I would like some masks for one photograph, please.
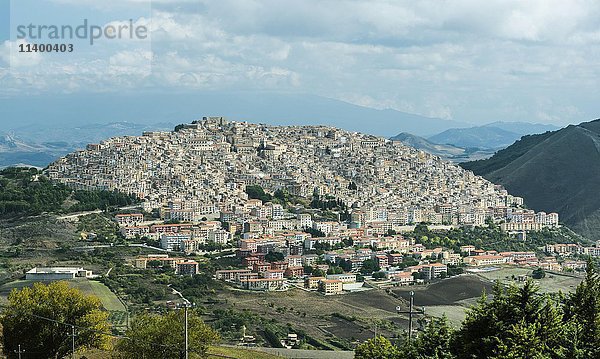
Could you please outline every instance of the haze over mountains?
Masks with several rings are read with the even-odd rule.
[[[402,141],[411,146],[456,162],[479,159],[489,157],[500,147],[509,145],[522,135],[544,131],[554,127],[546,125],[498,122],[484,126],[473,127],[467,123],[456,121],[425,117],[393,110],[379,110],[355,105],[337,100],[312,95],[257,92],[187,92],[175,93],[83,94],[47,96],[34,96],[16,99],[0,99],[0,118],[9,120],[0,122],[0,134],[4,139],[4,144],[0,144],[0,167],[22,164],[44,167],[53,160],[75,150],[84,148],[86,144],[116,136],[135,135],[145,131],[163,131],[173,129],[175,125],[197,119],[199,113],[212,113],[243,121],[282,125],[310,125],[321,124],[349,130],[388,137],[392,133],[403,132]]]
[[[42,167],[59,157],[82,147],[89,143],[116,136],[133,135],[152,130],[172,130],[176,124],[190,122],[204,113],[223,115],[236,120],[282,125],[300,125],[323,124],[348,130],[385,136],[400,131],[409,131],[416,134],[429,135],[450,128],[471,126],[469,124],[456,121],[425,117],[393,110],[379,110],[355,105],[337,100],[311,95],[256,92],[216,92],[146,93],[114,94],[110,93],[43,96],[30,96],[23,98],[0,99],[0,118],[8,120],[0,122],[0,135],[7,138],[6,143],[0,150],[0,167],[19,164],[26,164]]]
[[[503,148],[510,145],[525,135],[557,130],[558,127],[551,125],[526,123],[522,122],[494,122],[487,125],[467,128],[459,128],[449,129],[428,138],[432,142],[440,144],[449,144],[455,146],[466,148],[493,149]]]
[[[0,118],[9,119],[0,125],[0,131],[14,130],[14,124],[44,126],[51,122],[54,127],[79,126],[95,123],[129,122],[147,125],[157,123],[187,123],[198,118],[202,114],[211,113],[240,121],[284,125],[325,125],[387,137],[391,134],[403,131],[419,135],[431,135],[450,128],[470,127],[472,124],[457,121],[426,117],[389,109],[381,110],[360,106],[337,100],[313,95],[258,92],[192,92],[174,93],[84,94],[45,96],[33,96],[15,99],[0,99]]]
[[[43,126],[30,125],[18,128],[8,133],[0,133],[0,167],[23,165],[33,166],[42,168],[58,158],[76,150],[84,148],[88,143],[92,143],[116,136],[136,135],[143,131],[158,130],[172,130],[175,125],[161,123],[149,125],[144,125],[125,122],[94,124],[75,126],[53,127],[49,125]]]
[[[600,187],[600,120],[571,125],[561,130],[536,135],[526,136],[507,148],[500,151],[489,159],[464,163],[460,165],[495,183],[502,184],[511,193],[524,197],[526,205],[537,211],[558,212],[562,221],[575,231],[591,239],[600,240],[600,197],[597,192]]]
[[[458,162],[470,161],[482,159],[492,156],[497,150],[508,146],[520,138],[525,135],[540,133],[558,129],[556,126],[543,124],[535,124],[523,122],[496,122],[485,125],[467,128],[459,128],[449,129],[427,138],[421,137],[408,133],[402,133],[390,139],[400,141],[408,145],[451,161]]]
[[[487,158],[493,155],[495,151],[475,148],[467,148],[446,144],[435,143],[425,138],[407,133],[403,132],[389,139],[402,142],[404,144],[409,146],[454,162],[462,162]]]

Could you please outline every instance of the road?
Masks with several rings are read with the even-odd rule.
[[[61,216],[58,216],[57,219],[62,220],[70,220],[79,218],[79,217],[91,214],[98,214],[104,212],[101,210],[95,210],[93,211],[89,211],[72,214],[65,215]],[[141,208],[137,205],[134,205],[130,206],[120,207],[119,210],[128,210]]]
[[[79,217],[91,214],[97,214],[102,213],[102,210],[96,210],[94,211],[81,212],[79,213],[66,215],[62,216],[58,216],[57,219],[62,220],[71,220],[78,219]]]
[[[102,248],[121,247],[138,247],[150,249],[163,252],[174,252],[168,250],[157,247],[149,246],[145,244],[115,244],[117,245],[111,244],[103,244],[101,245],[94,245],[84,246],[74,247],[71,249],[76,250],[83,250],[98,249]]]

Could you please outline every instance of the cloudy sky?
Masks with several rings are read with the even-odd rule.
[[[196,90],[236,91],[240,90],[314,94],[378,109],[390,108],[417,114],[480,124],[496,121],[524,121],[558,124],[577,123],[600,117],[600,2],[595,0],[529,0],[384,1],[362,0],[268,0],[170,1],[118,0],[94,1],[88,0],[16,1],[0,0],[0,96],[6,98],[61,93]],[[16,26],[33,22],[41,24],[79,24],[83,18],[102,25],[134,21],[151,29],[151,40],[113,41],[101,40],[91,47],[79,42],[73,54],[17,54]]]

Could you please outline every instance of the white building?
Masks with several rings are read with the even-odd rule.
[[[88,278],[92,276],[92,271],[85,270],[84,268],[66,267],[36,267],[26,272],[26,280],[42,280],[40,281],[69,280],[74,279],[78,277]]]

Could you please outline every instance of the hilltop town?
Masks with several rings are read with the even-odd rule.
[[[423,222],[435,225],[481,225],[491,217],[509,231],[538,230],[545,226],[558,226],[558,214],[531,211],[522,208],[523,199],[511,195],[501,187],[439,158],[384,138],[322,126],[272,126],[229,121],[222,117],[206,117],[191,124],[178,126],[174,132],[149,132],[137,137],[118,137],[87,146],[86,150],[75,152],[51,164],[46,171],[50,178],[76,188],[115,190],[134,195],[142,200],[144,211],[159,211],[164,220],[198,221],[205,217],[221,217],[223,221],[241,225],[261,226],[264,233],[284,228],[291,229],[313,226],[327,235],[346,226],[340,222],[347,222],[349,228],[361,228],[368,222],[375,231],[386,232],[400,226]],[[336,207],[342,209],[338,214],[353,216],[348,220],[314,221],[305,216],[303,221],[292,221],[281,205],[273,204],[264,208],[248,199],[247,186],[258,186],[271,193],[278,192],[308,200],[317,199],[324,208]],[[258,208],[253,217],[268,220],[255,224],[249,221],[251,208]]]
[[[295,348],[351,350],[357,346],[356,339],[367,340],[373,327],[387,322],[406,306],[407,292],[421,291],[420,305],[428,304],[430,315],[442,316],[449,305],[453,322],[460,322],[465,310],[460,301],[474,299],[497,278],[523,284],[529,278],[542,279],[549,273],[543,284],[551,292],[558,286],[572,287],[581,281],[579,273],[587,268],[586,257],[600,257],[600,245],[578,237],[560,224],[558,214],[532,211],[524,206],[523,199],[484,179],[439,158],[383,138],[321,126],[281,127],[227,121],[220,117],[211,117],[164,132],[149,132],[142,135],[107,139],[60,159],[41,172],[34,169],[11,169],[3,172],[7,190],[26,193],[30,186],[56,200],[27,207],[5,203],[7,213],[42,214],[50,210],[62,215],[55,218],[57,226],[65,226],[71,234],[70,244],[56,250],[55,257],[14,268],[4,293],[21,280],[25,269],[25,283],[43,280],[67,280],[90,290],[102,290],[112,325],[123,330],[128,326],[128,313],[147,308],[175,308],[189,302],[205,302],[218,329],[227,335],[227,342],[245,346],[262,345]],[[382,328],[387,336],[399,336],[405,328],[401,323]],[[242,313],[254,316],[234,327],[223,324]],[[441,302],[437,291],[463,293]],[[323,307],[313,315],[305,305]],[[355,315],[357,307],[366,312]],[[261,328],[268,320],[269,330]]]
[[[509,194],[505,189],[439,158],[383,138],[322,126],[280,127],[229,121],[222,117],[207,117],[187,125],[179,125],[173,132],[149,132],[137,137],[120,137],[89,145],[86,150],[71,154],[52,164],[46,171],[50,178],[76,188],[115,190],[139,197],[145,212],[154,214],[152,219],[142,213],[122,213],[114,217],[125,239],[148,239],[165,250],[194,254],[213,248],[234,247],[243,268],[218,271],[215,278],[232,282],[245,289],[262,290],[288,289],[288,279],[306,278],[305,289],[318,289],[327,294],[342,292],[343,287],[358,289],[356,273],[371,274],[382,269],[379,275],[397,285],[414,283],[418,279],[428,280],[448,276],[448,266],[485,266],[512,263],[561,270],[556,261],[538,261],[535,252],[501,252],[465,246],[455,250],[438,246],[429,248],[401,234],[413,231],[418,223],[425,223],[434,229],[447,230],[455,227],[493,225],[524,240],[527,232],[558,227],[558,214],[533,211],[523,208],[523,199]],[[137,260],[136,267],[146,268],[148,261],[160,266],[165,263],[186,273],[198,273],[197,262],[156,256]],[[572,267],[583,263],[565,264]]]

